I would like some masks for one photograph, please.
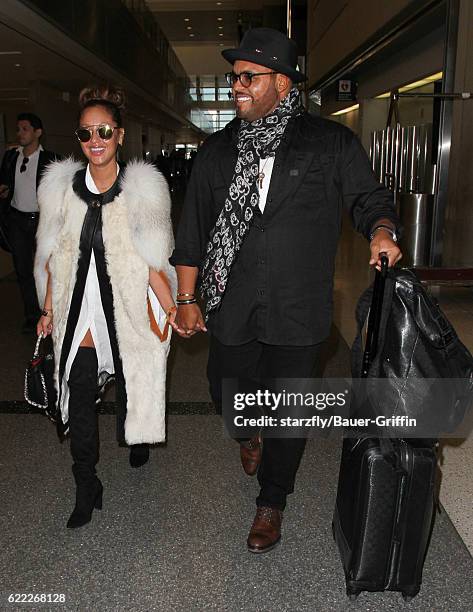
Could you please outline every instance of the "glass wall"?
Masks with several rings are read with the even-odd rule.
[[[219,109],[205,109],[195,108],[191,110],[191,121],[199,128],[208,133],[212,133],[225,127],[235,116],[235,110]]]
[[[217,101],[229,101],[229,93],[231,93],[231,88],[226,81],[224,76],[220,75],[190,75],[191,87],[191,96],[194,101],[202,101],[206,102]]]
[[[191,121],[199,128],[208,133],[212,133],[221,129],[227,125],[235,116],[233,105],[230,101],[229,94],[231,90],[223,75],[191,75],[190,78],[191,83],[190,94],[193,101],[191,112]]]

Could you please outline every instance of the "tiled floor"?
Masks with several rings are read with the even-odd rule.
[[[440,499],[459,533],[473,555],[473,436],[465,440],[447,440],[442,445],[443,452],[441,461],[442,479]],[[354,314],[356,303],[361,293],[372,282],[373,272],[368,268],[369,251],[365,239],[344,226],[343,235],[337,257],[334,302],[335,311],[334,322],[346,342],[351,345],[356,333]],[[473,354],[473,287],[433,287],[429,289],[438,300],[440,305],[456,330],[459,337]]]

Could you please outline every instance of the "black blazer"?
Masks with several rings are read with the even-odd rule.
[[[20,152],[16,149],[12,149],[5,152],[0,169],[0,183],[9,186],[9,194],[7,199],[3,200],[4,205],[9,205],[13,197],[15,184],[15,173],[17,160]],[[42,150],[39,154],[37,174],[36,177],[36,187],[38,188],[42,175],[47,165],[52,161],[61,159],[61,157],[55,153],[47,150]]]
[[[257,209],[252,224],[233,266],[219,310],[209,318],[208,327],[224,344],[241,344],[256,339],[269,344],[286,345],[310,345],[322,341],[329,333],[332,315],[332,295],[335,257],[341,226],[343,208],[347,210],[356,229],[368,238],[377,221],[387,217],[399,228],[392,195],[373,175],[368,157],[355,134],[340,124],[305,113],[289,123],[276,156],[264,214]],[[201,266],[210,232],[223,206],[232,178],[237,157],[237,134],[240,120],[236,119],[207,139],[195,159],[177,235],[175,249],[169,261],[174,265]]]

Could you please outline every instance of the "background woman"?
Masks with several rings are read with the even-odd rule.
[[[123,143],[124,131],[122,122],[123,92],[118,89],[103,87],[82,90],[79,98],[80,114],[76,134],[88,163],[86,167],[70,158],[50,165],[41,183],[38,198],[41,213],[37,237],[35,273],[40,303],[45,306],[37,327],[38,333],[52,333],[55,350],[58,402],[64,433],[69,430],[76,488],[76,505],[66,526],[79,527],[90,521],[93,508],[101,508],[103,487],[94,470],[99,458],[98,426],[95,403],[99,380],[115,373],[117,406],[117,439],[130,445],[130,464],[136,468],[148,461],[149,451],[148,444],[165,440],[165,392],[166,364],[170,337],[160,339],[150,328],[150,305],[161,331],[169,321],[175,328],[175,281],[173,269],[167,262],[173,246],[169,194],[166,181],[154,167],[141,161],[134,161],[125,166],[117,164],[117,148]]]

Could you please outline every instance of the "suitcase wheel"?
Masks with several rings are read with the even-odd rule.
[[[406,593],[402,593],[402,596],[403,600],[407,603],[411,601],[414,597],[415,596]]]

